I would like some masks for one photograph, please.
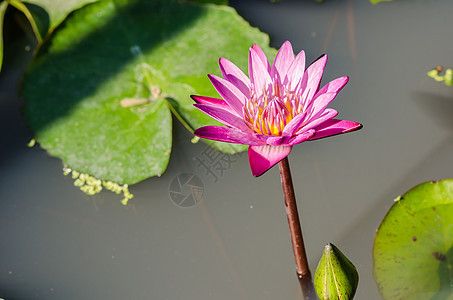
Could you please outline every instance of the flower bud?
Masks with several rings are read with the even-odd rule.
[[[336,247],[330,243],[325,246],[324,251],[316,270],[314,283],[316,292],[321,300],[345,300],[352,299],[356,291],[358,283],[358,273],[355,267],[349,259]]]

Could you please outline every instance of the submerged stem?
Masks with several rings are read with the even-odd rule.
[[[296,270],[303,293],[305,299],[316,299],[314,288],[308,264],[299,218],[292,179],[288,159],[286,156],[284,159],[279,162],[279,167],[285,202],[285,204],[291,239],[295,260]]]

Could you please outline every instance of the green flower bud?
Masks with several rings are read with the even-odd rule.
[[[316,270],[314,283],[316,292],[321,300],[345,300],[352,299],[356,291],[358,283],[358,273],[355,267],[349,259],[336,247],[330,243],[325,246],[323,254]]]

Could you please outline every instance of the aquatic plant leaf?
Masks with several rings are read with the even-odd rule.
[[[370,0],[370,1],[372,4],[376,4],[382,2],[387,2],[392,1],[394,0]]]
[[[219,97],[205,74],[212,73],[219,75],[218,57],[222,56],[235,61],[243,70],[247,71],[247,56],[243,55],[255,41],[263,45],[269,45],[268,36],[251,27],[230,7],[211,4],[194,4],[155,0],[143,1],[99,1],[75,11],[66,20],[42,46],[30,68],[25,75],[23,85],[23,95],[26,100],[24,111],[29,126],[36,134],[35,139],[51,155],[61,158],[69,168],[88,174],[100,179],[132,184],[151,176],[162,174],[166,168],[172,145],[171,110],[190,132],[202,126],[221,124],[196,109],[189,95],[198,94]],[[231,153],[245,150],[246,146],[209,142],[219,150]],[[275,50],[267,46],[263,49],[269,55],[275,55]],[[134,106],[129,103],[141,103]]]
[[[95,2],[100,0],[30,0],[26,1],[18,0],[8,0],[0,2],[0,71],[2,66],[4,51],[3,33],[5,12],[8,5],[15,8],[25,16],[30,24],[32,30],[38,45],[42,44],[43,40],[73,11],[89,3]]]
[[[87,4],[99,1],[100,0],[27,0],[23,1],[27,6],[36,22],[42,24],[40,31],[42,32],[44,31],[43,37],[54,30],[71,12],[76,10],[86,5]]]
[[[451,287],[453,283],[453,179],[448,179],[436,182],[427,182],[416,186],[397,199],[383,220],[376,234],[373,252],[374,260],[374,276],[380,292],[384,299],[453,299],[453,291]]]
[[[349,259],[335,246],[329,243],[325,247],[321,258],[316,269],[314,283],[318,297],[322,300],[332,300],[336,299],[347,300],[353,299],[358,285],[359,276],[355,267]]]
[[[453,86],[453,69],[451,68],[449,68],[445,69],[444,75],[440,75],[441,71],[443,71],[444,68],[442,66],[438,66],[438,67],[427,72],[427,75],[432,78],[436,81],[441,82],[443,81],[447,86]]]

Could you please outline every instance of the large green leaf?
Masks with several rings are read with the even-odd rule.
[[[374,247],[374,275],[378,284],[379,290],[384,299],[453,299],[453,179],[443,180],[444,181],[423,183],[413,188],[399,198],[389,211],[377,231]]]
[[[205,75],[209,73],[219,74],[218,58],[222,56],[230,59],[245,71],[247,66],[248,49],[254,41],[260,44],[268,54],[275,55],[275,50],[268,47],[268,36],[249,26],[231,7],[213,5],[183,4],[168,1],[149,0],[145,1],[103,1],[86,6],[72,14],[41,48],[36,59],[26,74],[23,85],[23,94],[26,100],[25,113],[29,125],[36,133],[36,140],[52,155],[61,158],[70,168],[103,179],[132,184],[165,171],[171,148],[171,121],[170,108],[189,130],[211,124],[220,124],[194,108],[189,95],[194,94],[219,97]],[[231,153],[244,150],[244,146],[210,141],[219,150]],[[122,107],[126,100],[150,103],[129,107]]]

